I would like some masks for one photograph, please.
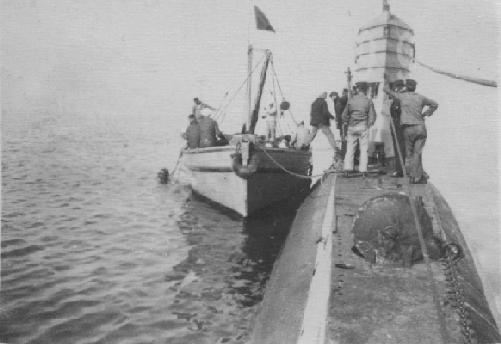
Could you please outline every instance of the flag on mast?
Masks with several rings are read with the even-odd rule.
[[[256,6],[254,6],[255,17],[257,29],[259,30],[263,30],[275,32],[274,28],[273,27],[264,13]]]

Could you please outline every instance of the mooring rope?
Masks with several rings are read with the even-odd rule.
[[[181,149],[180,153],[177,160],[175,167],[173,169],[172,173],[172,177],[173,179],[177,179],[176,176],[176,174],[179,170],[179,168],[184,151],[184,149]]]
[[[432,289],[433,294],[432,296],[439,323],[441,338],[443,344],[447,344],[449,341],[444,317],[442,308],[440,304],[438,289],[431,266],[431,262],[429,257],[417,211],[415,202],[416,198],[413,194],[410,185],[401,151],[397,139],[397,133],[393,119],[390,115],[390,124],[395,136],[396,148],[399,160],[402,167],[403,176],[405,181],[404,183],[409,198],[411,209],[414,219],[414,221],[418,234],[419,241],[426,266]]]
[[[311,176],[299,174],[289,170],[277,161],[264,149],[256,145],[255,147],[259,150],[263,152],[275,165],[285,172],[291,175],[299,178],[308,179],[314,179],[319,178],[323,176],[327,173],[340,173],[340,171],[328,170],[324,171],[322,174],[312,175]]]

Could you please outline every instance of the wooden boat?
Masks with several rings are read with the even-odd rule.
[[[287,199],[294,195],[307,192],[310,186],[310,179],[298,177],[289,172],[307,177],[310,167],[311,152],[298,150],[291,148],[276,148],[245,144],[243,145],[232,145],[221,147],[212,147],[189,150],[184,151],[183,163],[190,172],[192,189],[201,195],[228,208],[233,210],[245,217],[257,211],[281,200]],[[250,163],[246,166],[241,163],[242,155],[247,156]],[[252,136],[241,135],[242,140],[252,139]]]
[[[331,172],[314,186],[312,192],[299,209],[281,253],[273,268],[260,309],[254,321],[250,343],[352,344],[375,343],[500,343],[501,336],[470,251],[452,211],[437,189],[431,184],[409,184],[408,178],[393,178],[383,174],[366,177],[355,175],[349,179]],[[389,12],[389,5],[383,0],[383,15],[360,30],[359,58],[356,77],[371,84],[370,94],[373,98],[379,115],[383,107],[383,76],[386,72],[390,79],[408,77],[412,29]],[[379,167],[381,172],[392,172],[391,167]],[[361,233],[373,236],[364,241]]]
[[[267,50],[263,66],[254,108],[248,115],[241,134],[233,135],[229,145],[220,147],[212,147],[184,150],[182,162],[185,170],[189,170],[192,189],[197,193],[246,217],[265,207],[277,202],[308,191],[311,183],[309,176],[311,169],[311,151],[289,148],[269,147],[254,132],[259,116],[259,109],[262,91],[266,78],[266,71],[271,59],[271,52]],[[249,46],[249,61],[252,61],[252,46]],[[248,91],[250,96],[251,85],[248,77]],[[249,75],[251,75],[251,62],[249,62]]]

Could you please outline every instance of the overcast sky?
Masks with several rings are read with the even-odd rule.
[[[340,90],[345,84],[344,70],[353,64],[355,39],[358,28],[382,12],[382,0],[327,0],[305,1],[275,0],[254,2],[266,13],[277,33],[255,32],[250,2],[239,0],[164,1],[148,0],[71,1],[65,0],[38,1],[2,0],[2,76],[4,109],[11,111],[29,111],[49,103],[64,104],[66,113],[92,111],[136,116],[167,113],[185,116],[195,95],[217,106],[226,91],[233,92],[246,76],[246,48],[250,37],[255,45],[272,49],[281,84],[299,116],[307,117],[309,104],[320,91]],[[392,11],[409,24],[415,31],[417,58],[430,65],[479,77],[492,78],[496,77],[497,45],[496,11],[493,0],[466,1],[462,0],[422,1],[400,0],[390,2]],[[414,76],[425,88],[428,81],[417,68]],[[233,111],[239,112],[244,104],[238,98]]]

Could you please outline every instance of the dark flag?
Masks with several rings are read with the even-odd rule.
[[[275,32],[274,28],[273,27],[264,13],[256,6],[254,6],[255,17],[257,29],[260,30],[265,30]]]

